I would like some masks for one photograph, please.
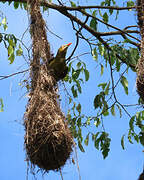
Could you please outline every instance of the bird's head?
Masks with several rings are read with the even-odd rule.
[[[69,43],[65,45],[62,45],[58,50],[56,57],[65,58],[68,47],[73,43]]]

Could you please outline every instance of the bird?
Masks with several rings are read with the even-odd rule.
[[[64,45],[63,45],[59,48],[55,57],[48,62],[48,67],[51,71],[52,69],[52,72],[56,80],[57,81],[61,80],[67,75],[68,69],[67,65],[66,64],[66,55],[68,47],[73,43],[69,43]]]

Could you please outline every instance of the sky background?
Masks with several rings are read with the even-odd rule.
[[[80,152],[77,148],[80,171],[82,180],[95,180],[93,179],[106,180],[110,179],[113,180],[125,180],[127,179],[136,180],[142,171],[144,160],[144,153],[142,152],[143,148],[141,145],[134,143],[133,145],[128,143],[126,139],[125,145],[126,149],[122,150],[120,143],[121,136],[127,132],[129,119],[124,113],[121,119],[119,117],[118,112],[116,117],[108,116],[104,121],[106,131],[110,132],[110,137],[112,138],[109,156],[104,161],[101,153],[95,149],[95,148],[91,139],[87,148],[84,144],[85,153]],[[23,115],[25,111],[25,107],[28,99],[25,95],[25,89],[20,87],[18,84],[23,77],[24,76],[18,75],[14,77],[0,81],[1,88],[0,93],[0,97],[3,98],[4,104],[4,112],[0,113],[0,139],[1,143],[0,154],[0,180],[25,180],[27,175],[27,164],[25,160],[24,141]],[[51,50],[55,53],[60,45],[72,42],[73,44],[68,52],[70,54],[75,43],[75,34],[71,29],[71,25],[65,17],[54,11],[49,11],[49,13],[45,13],[44,17],[45,17],[49,29],[63,38],[63,41],[57,38],[48,32],[48,39],[51,45]],[[83,92],[77,101],[80,101],[83,105],[82,111],[92,116],[96,114],[91,104],[92,104],[93,99],[98,92],[97,84],[104,81],[108,80],[107,74],[109,70],[106,70],[104,76],[100,77],[100,69],[90,56],[88,55],[81,58],[87,65],[90,72],[90,80],[83,85]],[[0,9],[7,18],[8,22],[8,28],[7,33],[13,33],[20,39],[22,35],[26,30],[29,24],[27,13],[23,10],[14,10],[13,5],[9,6],[1,3]],[[1,44],[0,49],[0,75],[5,75],[25,69],[27,66],[26,62],[21,57],[17,57],[15,61],[12,65],[9,64],[6,51]],[[117,91],[119,97],[123,102],[127,104],[131,103],[135,104],[138,98],[135,85],[136,75],[131,70],[127,76],[129,83],[129,96],[124,95],[124,90],[120,87]],[[78,180],[78,173],[77,166],[72,163],[69,159],[62,171],[64,180]],[[112,21],[115,25],[119,25],[119,27],[123,28],[128,24],[136,24],[136,13],[134,12],[129,14],[122,12],[119,17],[120,17],[119,22]],[[43,176],[39,172],[36,176],[38,180],[60,180],[61,178],[59,172],[51,172],[51,171]],[[60,92],[62,95],[62,107],[64,112],[66,113],[68,108],[67,99],[63,91],[64,87],[60,82]],[[89,52],[88,46],[85,41],[81,41],[75,55],[77,55],[83,52]],[[28,45],[30,44],[29,35],[27,31],[24,37],[24,42]],[[134,114],[135,112],[141,110],[137,108],[129,110]],[[33,180],[34,176],[29,173],[28,179]],[[75,158],[75,152],[73,152],[71,157]],[[84,128],[84,136],[88,131]],[[96,128],[92,127],[92,130],[96,132]],[[118,0],[118,2],[126,2]],[[69,88],[68,84],[66,88]]]

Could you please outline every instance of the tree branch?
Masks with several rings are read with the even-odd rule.
[[[61,9],[59,10],[58,11],[70,19],[78,23],[79,24],[86,30],[98,39],[108,50],[112,51],[111,47],[109,46],[107,42],[106,42],[101,38],[99,33],[95,31],[91,28],[85,24],[81,20],[67,12],[68,11],[62,10]],[[122,61],[123,63],[127,64],[126,60],[121,58],[117,53],[116,56],[116,57]],[[129,65],[130,67],[135,69],[135,66],[130,64]]]
[[[66,10],[75,11],[81,10],[84,9],[105,9],[120,10],[127,10],[136,9],[136,6],[126,7],[110,6],[78,6],[76,7],[64,6],[60,3],[62,7],[66,9]],[[55,9],[56,6],[59,6],[53,3],[50,3],[45,0],[46,1],[40,0],[41,7],[42,6],[44,6],[50,8]],[[18,2],[27,3],[27,0],[0,0],[0,2],[13,2],[11,1],[15,2]]]
[[[100,36],[110,36],[110,35],[122,35],[122,34],[126,34],[126,33],[136,33],[137,34],[141,33],[138,31],[137,30],[123,30],[123,32],[120,31],[111,31],[111,32],[99,32]],[[123,32],[124,32],[124,33]]]
[[[85,15],[89,17],[93,18],[102,23],[105,24],[105,25],[117,30],[121,32],[122,33],[123,33],[132,38],[140,42],[140,40],[129,34],[125,31],[118,28],[110,24],[109,24],[98,18],[82,10],[80,10],[78,11]]]
[[[125,31],[118,28],[107,23],[103,21],[98,18],[97,18],[82,10],[82,9],[93,8],[91,7],[95,8],[97,7],[106,9],[106,8],[108,9],[113,8],[111,9],[115,8],[110,6],[109,7],[97,6],[86,6],[70,7],[57,5],[53,3],[51,3],[44,1],[41,0],[41,5],[47,7],[54,9],[62,13],[62,15],[64,11],[66,12],[68,10],[77,10],[82,13],[89,17],[95,18],[95,19],[104,24],[119,31],[121,35],[123,33],[124,33],[128,35],[129,37],[133,38],[138,41],[140,41],[140,40],[134,37],[127,33],[129,33],[129,31]],[[0,2],[18,2],[27,3],[27,0],[0,0]],[[106,36],[106,33],[100,33],[102,34],[98,34],[101,36]],[[135,6],[131,7],[134,8],[135,8]],[[129,9],[128,7],[125,8]],[[118,34],[118,32],[115,33]],[[112,35],[114,34],[109,34]],[[116,8],[118,8],[117,6]]]
[[[79,24],[81,26],[100,41],[108,50],[112,51],[112,50],[108,43],[104,41],[101,37],[100,33],[98,32],[97,32],[87,25],[79,19],[68,12],[65,6],[61,6],[54,4],[46,2],[42,2],[41,0],[41,5],[57,10],[59,12],[70,19],[70,20],[75,22]],[[86,15],[87,16],[94,18],[95,18],[99,21],[121,32],[122,33],[123,33],[139,41],[140,41],[140,40],[134,37],[127,33],[126,32],[125,30],[122,30],[118,28],[108,24],[101,20],[89,14],[82,10],[80,10],[78,11]],[[121,58],[117,53],[116,56],[116,57],[120,59],[122,62],[127,64],[126,60]],[[12,0],[16,2],[21,2],[25,3],[28,1],[24,0]],[[135,66],[133,65],[128,65],[132,68],[135,68]],[[0,0],[0,1],[5,2],[6,2],[5,0]],[[11,2],[11,0],[6,0],[8,1],[7,2]]]
[[[80,6],[74,7],[64,6],[66,9],[71,11],[75,10],[90,9],[104,9],[119,10],[127,10],[136,9],[136,6],[129,7],[125,7],[111,6]]]

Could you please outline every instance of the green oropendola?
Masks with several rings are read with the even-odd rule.
[[[68,47],[73,43],[69,43],[65,45],[63,45],[59,48],[57,53],[55,57],[49,61],[48,67],[51,69],[52,69],[54,75],[56,80],[58,81],[64,78],[66,75],[68,71],[68,67],[66,65],[66,55]]]

